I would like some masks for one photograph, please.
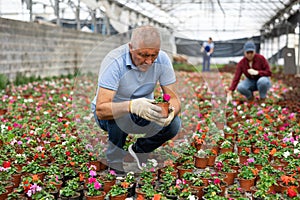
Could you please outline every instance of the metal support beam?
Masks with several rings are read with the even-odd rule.
[[[55,14],[57,18],[56,20],[56,24],[59,26],[60,26],[60,22],[59,7],[59,0],[55,0]]]
[[[76,7],[76,22],[77,26],[76,29],[79,30],[81,29],[80,14],[80,0],[78,0],[78,5]]]

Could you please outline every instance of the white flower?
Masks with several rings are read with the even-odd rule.
[[[196,200],[195,196],[194,195],[190,195],[189,197],[188,195],[188,200]]]
[[[152,163],[152,166],[155,167],[159,164],[158,163],[156,159],[148,159],[148,162]]]
[[[59,117],[63,117],[63,116],[62,112],[60,112],[56,115]]]
[[[296,149],[294,149],[294,154],[298,154],[300,151],[300,150]]]
[[[287,151],[283,153],[283,155],[286,159],[289,155],[290,157],[290,152],[288,151]]]

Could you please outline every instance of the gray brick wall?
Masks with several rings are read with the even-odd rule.
[[[97,73],[101,62],[104,56],[112,49],[129,41],[129,34],[125,35],[117,35],[109,37],[105,37],[99,34],[89,33],[54,26],[39,24],[31,22],[25,22],[0,18],[0,74],[6,74],[11,80],[14,79],[17,72],[21,72],[26,75],[34,75],[43,77],[64,74],[73,73],[75,68],[79,68],[80,70],[85,72],[89,71]],[[172,51],[172,46],[170,42],[170,37],[165,33],[163,33],[163,40],[162,49],[167,51],[171,57]]]

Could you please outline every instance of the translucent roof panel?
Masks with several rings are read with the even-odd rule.
[[[129,26],[134,27],[141,24],[142,20],[166,26],[178,37],[200,40],[206,40],[209,36],[216,40],[224,40],[248,37],[256,36],[261,34],[261,30],[271,28],[278,23],[288,19],[292,13],[298,11],[300,2],[299,0],[100,0],[60,0],[60,18],[75,18],[75,6],[80,5],[80,19],[90,19],[90,11],[96,9],[101,9],[100,14],[105,12],[114,27],[113,21],[121,21],[117,24],[124,26],[118,31],[126,30]],[[0,16],[10,18],[28,20],[28,16],[29,12],[24,2],[30,2],[27,0],[10,0],[10,4],[5,0],[0,0]],[[55,18],[53,6],[56,0],[32,0],[33,4],[33,14],[41,16],[51,20]],[[112,5],[116,5],[114,9],[107,9]]]
[[[293,0],[116,0],[119,2],[147,15],[151,16],[159,21],[164,23],[168,26],[172,27],[178,36],[186,37],[192,39],[206,39],[211,36],[218,40],[222,40],[245,37],[251,37],[256,35],[260,35],[260,31],[263,25],[285,8],[293,4],[299,4],[299,1]]]

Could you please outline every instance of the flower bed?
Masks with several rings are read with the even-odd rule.
[[[12,199],[19,199],[29,197],[33,199],[38,199],[42,196],[46,196],[50,199],[57,199],[59,195],[67,198],[76,195],[81,199],[85,196],[102,195],[111,196],[126,191],[126,196],[132,196],[136,188],[145,198],[164,199],[165,197],[186,199],[190,196],[196,196],[207,199],[225,199],[242,197],[246,199],[252,197],[266,199],[294,198],[299,197],[300,171],[299,117],[297,112],[293,112],[288,109],[277,104],[281,99],[281,95],[285,86],[274,83],[268,102],[261,104],[257,103],[250,106],[239,97],[231,104],[225,106],[221,93],[212,82],[210,86],[195,73],[177,72],[178,80],[186,83],[178,86],[181,93],[183,108],[181,115],[183,128],[181,133],[155,152],[161,159],[156,167],[149,165],[146,171],[134,176],[129,176],[123,181],[114,180],[113,171],[110,175],[106,170],[104,153],[108,136],[97,127],[90,112],[90,100],[93,96],[94,90],[91,77],[81,77],[80,83],[73,83],[73,79],[65,78],[40,81],[21,86],[12,86],[1,92],[1,108],[6,111],[1,113],[0,158],[0,193]],[[136,136],[130,136],[126,142],[127,146],[136,140]],[[228,84],[228,75],[224,74],[223,79],[224,85]],[[244,186],[244,180],[252,180],[252,185]],[[199,164],[195,164],[196,158],[206,158]],[[209,88],[216,88],[214,93]]]

